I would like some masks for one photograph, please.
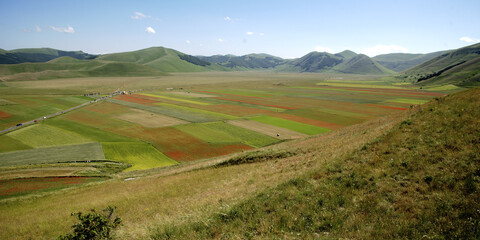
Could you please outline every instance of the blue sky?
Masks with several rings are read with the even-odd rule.
[[[75,1],[63,0],[59,1],[39,0],[0,0],[0,48],[7,49],[47,47],[64,50],[81,50],[85,52],[97,54],[131,51],[156,46],[172,48],[191,55],[200,55],[266,53],[286,58],[300,57],[312,51],[324,51],[335,53],[347,49],[372,56],[384,53],[395,52],[424,53],[457,48],[480,42],[480,0],[432,1],[414,0],[350,1],[256,0],[229,1],[203,0],[151,1],[89,0]]]

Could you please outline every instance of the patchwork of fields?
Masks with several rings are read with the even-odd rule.
[[[306,137],[331,131],[396,112],[408,110],[412,105],[424,103],[443,94],[405,88],[401,85],[386,84],[382,81],[352,81],[343,82],[329,81],[302,81],[297,83],[292,81],[287,84],[258,84],[252,83],[234,87],[203,85],[190,89],[179,88],[174,90],[156,89],[139,91],[129,95],[119,95],[32,125],[0,136],[0,175],[3,167],[75,162],[112,161],[128,164],[124,171],[132,171],[174,165],[180,162],[214,157],[267,146],[291,139]],[[87,102],[91,98],[65,95],[30,96],[11,95],[0,98],[0,126],[4,128]]]

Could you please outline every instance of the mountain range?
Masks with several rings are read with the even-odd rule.
[[[283,72],[312,72],[381,75],[403,74],[404,77],[422,84],[455,82],[455,84],[474,85],[478,84],[478,70],[480,51],[480,44],[475,44],[467,47],[448,51],[442,51],[425,54],[396,53],[379,55],[372,58],[347,50],[334,54],[323,52],[311,52],[302,57],[295,59],[286,59],[266,54],[250,54],[242,56],[228,55],[200,56],[193,56],[172,49],[161,47],[153,47],[135,51],[98,55],[89,54],[79,51],[63,51],[49,48],[5,50],[0,49],[0,77],[4,80],[22,80],[73,77],[118,76],[148,76],[163,75],[169,72],[229,71],[264,70]],[[459,80],[454,78],[459,71],[465,79]]]

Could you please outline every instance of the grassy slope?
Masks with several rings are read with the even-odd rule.
[[[205,67],[193,64],[189,62],[183,60],[178,56],[183,54],[175,50],[161,47],[154,47],[136,51],[119,53],[108,54],[98,57],[98,59],[119,62],[125,62],[142,64],[156,70],[164,72],[192,72],[214,70],[222,70],[222,68],[217,65],[212,65]]]
[[[143,65],[135,63],[119,62],[109,62],[97,60],[76,60],[71,58],[63,57],[62,58],[43,63],[32,63],[10,64],[0,64],[0,76],[2,76],[8,80],[39,80],[61,78],[88,77],[121,76],[147,76],[164,75],[164,73],[158,71]]]
[[[27,62],[45,62],[59,57],[66,56],[72,57],[78,59],[91,59],[97,56],[89,54],[79,51],[64,51],[48,48],[27,48],[25,49],[18,49],[6,51],[2,49],[0,52],[0,64],[13,64]]]
[[[304,175],[300,176],[210,216],[208,220],[180,225],[168,225],[158,229],[150,236],[155,239],[250,238],[296,238],[301,239],[334,238],[383,239],[417,239],[421,238],[448,239],[478,239],[480,235],[480,192],[478,188],[480,177],[480,130],[479,126],[480,110],[480,89],[477,88],[442,98],[423,106],[412,116],[381,137],[345,157],[338,158]]]
[[[420,54],[400,53],[396,53],[384,54],[376,56],[371,58],[383,66],[391,70],[396,72],[400,72],[406,70],[440,55],[445,53],[447,51],[441,51],[425,54]]]
[[[384,67],[376,62],[372,59],[367,56],[362,54],[359,54],[351,58],[343,61],[343,62],[333,67],[332,70],[333,71],[344,73],[369,74],[390,74],[394,73],[394,72]]]
[[[428,74],[433,72],[437,72],[448,67],[461,62],[471,60],[480,56],[480,43],[476,44],[472,45],[445,53],[428,61],[407,70],[404,72],[408,75],[423,74]]]
[[[444,86],[447,85],[452,84],[456,86],[467,87],[476,86],[480,85],[480,54],[479,57],[475,58],[455,67],[452,68],[442,73],[440,76],[428,79],[420,82],[420,85],[440,85]]]

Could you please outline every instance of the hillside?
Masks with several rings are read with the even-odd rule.
[[[124,62],[141,64],[156,70],[164,72],[193,72],[215,70],[223,70],[223,68],[215,64],[210,63],[189,55],[179,52],[175,50],[161,47],[154,47],[136,51],[108,54],[98,57],[98,59],[102,60],[118,62]]]
[[[304,161],[313,158],[322,164],[314,169],[308,168],[303,175],[293,175],[292,179],[231,206],[222,207],[213,214],[195,222],[180,222],[176,225],[172,223],[159,227],[150,236],[154,239],[182,239],[243,238],[274,239],[278,238],[295,239],[339,238],[370,239],[418,239],[422,238],[445,239],[478,239],[480,223],[480,192],[478,188],[480,176],[479,160],[480,148],[479,142],[480,130],[478,123],[480,116],[480,88],[437,99],[416,109],[410,117],[406,118],[391,130],[350,154],[324,162],[314,153],[302,152]],[[256,161],[282,161],[261,157]],[[318,149],[314,151],[322,152],[327,149]]]
[[[480,43],[472,45],[458,49],[447,52],[428,61],[409,69],[405,71],[405,74],[412,76],[417,76],[417,78],[424,78],[431,74],[435,75],[448,69],[465,63],[480,56]]]
[[[132,63],[123,63],[109,62],[97,60],[79,60],[69,57],[60,57],[45,63],[31,63],[9,64],[0,64],[0,75],[2,79],[7,81],[26,80],[40,80],[60,78],[93,77],[116,76],[149,76],[164,75],[165,73],[161,72],[140,64]]]
[[[362,54],[359,54],[351,58],[346,59],[341,63],[333,67],[332,70],[334,72],[358,74],[371,74],[375,75],[380,74],[393,74],[393,71],[387,69],[367,56]]]
[[[461,63],[461,64],[446,68],[445,69],[434,74],[425,76],[425,79],[419,78],[417,83],[420,85],[447,85],[452,84],[456,86],[463,87],[469,87],[476,86],[480,85],[480,56],[478,57]]]
[[[78,59],[94,59],[97,55],[88,54],[81,51],[65,51],[48,48],[28,48],[24,49],[18,49],[7,51],[4,50],[0,51],[0,64],[14,64],[30,62],[46,62],[56,58],[66,56]]]
[[[397,72],[401,72],[431,59],[447,52],[448,51],[439,51],[435,52],[426,54],[421,54],[399,53],[394,53],[378,55],[372,58],[374,60],[383,66],[393,71]]]
[[[266,54],[250,54],[242,56],[226,55],[217,55],[206,57],[208,56],[198,56],[199,59],[212,63],[215,63],[225,67],[242,70],[245,69],[262,69],[273,68],[286,62],[287,60],[277,57]]]
[[[349,58],[353,57],[357,55],[358,54],[354,52],[349,50],[345,50],[339,53],[337,53],[334,55],[345,58]]]
[[[343,61],[343,57],[339,57],[329,53],[323,52],[312,52],[298,59],[295,59],[289,62],[281,69],[287,71],[310,72],[314,72],[323,71],[327,70],[339,64]]]

